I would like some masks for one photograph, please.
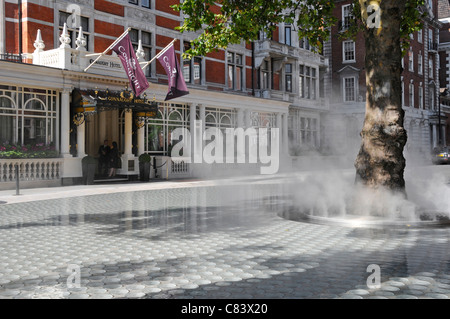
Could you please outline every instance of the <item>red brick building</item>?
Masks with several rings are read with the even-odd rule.
[[[449,94],[450,86],[450,2],[447,0],[440,0],[438,8],[438,15],[439,19],[442,24],[439,35],[439,48],[440,68],[439,72],[441,93],[441,106],[440,110],[443,118],[443,123],[445,123],[445,131],[441,137],[443,145],[450,145],[450,92]]]
[[[423,22],[423,30],[410,35],[410,47],[403,60],[404,71],[402,77],[403,95],[402,99],[405,112],[405,127],[408,133],[408,139],[405,155],[414,158],[421,154],[426,154],[439,143],[438,138],[438,126],[439,66],[438,48],[440,23],[437,18],[438,6],[438,0],[429,0],[424,7],[418,9],[426,11],[428,15]],[[341,132],[334,136],[340,136],[334,146],[339,150],[355,154],[359,148],[359,133],[362,127],[364,117],[366,96],[364,62],[365,56],[363,35],[358,35],[355,41],[348,39],[341,40],[338,36],[347,26],[352,17],[351,10],[351,0],[335,0],[334,16],[339,20],[339,24],[331,29],[331,39],[327,53],[330,60],[331,68],[330,76],[332,83],[332,103],[330,107],[334,123],[330,123],[332,132]],[[336,121],[335,114],[342,120]],[[445,130],[442,125],[441,130]]]
[[[285,87],[284,64],[276,58],[270,59],[265,44],[277,42],[261,40],[254,47],[250,44],[233,45],[205,56],[183,61],[182,54],[196,34],[179,34],[174,28],[182,23],[184,17],[170,8],[177,0],[113,0],[81,0],[69,2],[61,0],[1,0],[0,6],[0,143],[25,144],[32,142],[54,144],[61,154],[64,170],[61,174],[66,179],[80,178],[81,171],[78,167],[85,154],[97,156],[98,147],[105,139],[118,142],[122,155],[122,166],[118,174],[137,175],[138,155],[149,152],[157,161],[156,166],[162,167],[168,157],[172,141],[172,131],[177,127],[187,127],[193,131],[195,120],[202,120],[203,127],[234,128],[278,128],[280,132],[280,152],[287,155],[288,145],[288,121],[290,101],[284,97]],[[74,92],[78,90],[121,91],[129,84],[117,57],[110,55],[103,57],[87,71],[82,70],[96,58],[88,55],[102,52],[129,27],[129,34],[141,61],[148,61],[175,39],[174,45],[190,94],[164,103],[167,92],[167,75],[156,60],[145,71],[150,87],[145,94],[158,103],[159,110],[156,118],[140,118],[136,112],[128,112],[126,108],[111,110],[98,110],[93,114],[84,113],[85,121],[73,120],[84,118],[77,111]],[[166,174],[177,176],[192,173],[192,166],[169,162]],[[316,120],[314,130],[304,127],[304,133],[309,130],[308,140],[319,140],[319,124]],[[211,166],[201,169],[201,174],[208,174]],[[28,107],[37,108],[32,112],[24,111]],[[161,169],[154,174],[162,176]],[[68,34],[63,34],[65,24]],[[274,92],[268,95],[262,91]],[[319,92],[319,85],[314,88]]]

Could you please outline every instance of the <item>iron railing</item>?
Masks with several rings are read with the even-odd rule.
[[[15,62],[22,63],[23,61],[22,56],[18,54],[8,53],[2,53],[4,54],[0,54],[0,60],[10,61]]]

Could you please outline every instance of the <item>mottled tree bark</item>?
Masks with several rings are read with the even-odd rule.
[[[357,181],[371,188],[383,187],[396,191],[404,192],[405,188],[404,172],[405,166],[405,159],[403,155],[403,150],[408,136],[403,126],[404,118],[404,112],[402,108],[402,97],[401,78],[402,68],[401,64],[402,54],[401,50],[400,27],[401,17],[405,8],[404,1],[391,0],[370,1],[370,3],[378,2],[381,10],[381,23],[380,28],[367,28],[365,32],[365,45],[366,49],[365,66],[367,91],[366,96],[366,110],[364,123],[361,135],[362,140],[360,150],[355,162]],[[369,1],[368,1],[360,0],[363,16],[367,17],[367,12],[363,12]]]

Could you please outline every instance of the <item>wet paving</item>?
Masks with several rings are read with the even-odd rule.
[[[179,188],[77,197],[0,205],[0,298],[150,298],[176,299],[269,298],[439,298],[446,299],[450,297],[449,228],[413,229],[365,229],[313,224],[287,220],[279,217],[278,212],[284,205],[280,197],[292,191],[290,184],[273,182],[224,186]]]

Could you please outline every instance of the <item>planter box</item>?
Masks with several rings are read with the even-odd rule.
[[[94,184],[94,180],[97,164],[90,163],[88,164],[83,165],[83,184],[88,185],[92,185]]]
[[[150,162],[140,162],[139,165],[139,179],[142,181],[149,181],[150,177]]]

